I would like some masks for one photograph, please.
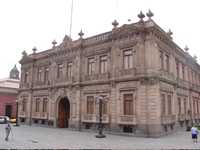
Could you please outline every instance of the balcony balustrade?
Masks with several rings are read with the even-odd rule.
[[[98,123],[99,121],[99,116],[95,114],[84,114],[82,118],[83,123],[84,122],[93,123]],[[102,117],[102,123],[109,123],[109,116],[104,114]]]
[[[170,124],[175,123],[176,119],[176,116],[174,115],[168,115],[166,116],[162,116],[161,119],[161,124]]]
[[[130,125],[128,124],[132,125],[136,125],[136,116],[134,115],[122,115],[118,117],[118,123],[121,124],[127,124]]]

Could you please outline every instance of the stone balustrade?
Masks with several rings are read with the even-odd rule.
[[[118,117],[118,123],[121,124],[125,124],[130,125],[128,124],[132,125],[136,125],[137,121],[136,123],[136,116],[134,115],[122,115]]]
[[[171,124],[176,122],[176,116],[174,115],[168,115],[166,116],[161,116],[161,124]]]

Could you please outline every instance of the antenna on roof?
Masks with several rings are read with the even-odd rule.
[[[73,17],[73,0],[71,0],[71,11],[70,22],[70,26],[69,37],[71,38],[72,27]]]

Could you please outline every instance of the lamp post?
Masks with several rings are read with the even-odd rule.
[[[16,125],[14,126],[19,126],[18,119],[18,99],[16,99]]]
[[[98,135],[96,135],[96,138],[103,138],[107,137],[103,134],[103,130],[102,115],[102,108],[104,97],[100,96],[98,97],[97,98],[97,102],[99,105],[99,115],[98,130]]]

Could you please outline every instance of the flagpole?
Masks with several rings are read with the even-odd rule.
[[[70,22],[70,26],[69,37],[71,38],[72,29],[73,15],[73,0],[71,0],[71,11]]]

